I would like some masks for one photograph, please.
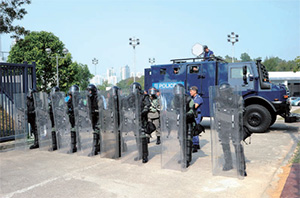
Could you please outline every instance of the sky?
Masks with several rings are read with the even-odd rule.
[[[50,0],[32,0],[32,4],[24,6],[28,13],[23,20],[14,22],[32,31],[45,31],[54,33],[61,40],[72,55],[74,61],[88,65],[91,73],[95,75],[95,66],[91,63],[94,57],[99,60],[96,70],[96,74],[104,76],[107,69],[113,67],[119,77],[121,67],[128,65],[133,70],[134,55],[133,48],[129,44],[129,37],[140,38],[140,44],[136,48],[136,72],[144,72],[144,68],[150,67],[149,58],[155,58],[155,64],[169,64],[171,59],[195,57],[191,52],[193,45],[197,43],[208,46],[215,54],[221,56],[232,55],[232,44],[227,41],[227,35],[233,32],[239,35],[239,41],[234,45],[235,57],[240,58],[241,53],[247,52],[253,58],[277,57],[287,60],[293,60],[300,55],[300,0],[185,0]],[[2,51],[9,51],[12,41],[9,34],[1,34]]]

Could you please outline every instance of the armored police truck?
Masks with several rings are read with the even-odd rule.
[[[285,118],[285,122],[295,122],[297,117],[290,115],[290,105],[287,100],[288,96],[288,90],[286,86],[282,84],[276,85],[271,83],[266,68],[261,62],[261,60],[246,62],[228,63],[217,57],[211,57],[208,59],[197,57],[198,58],[175,59],[171,60],[172,64],[158,65],[153,65],[149,68],[145,68],[145,88],[147,91],[150,87],[154,87],[158,89],[171,89],[178,83],[184,85],[187,91],[192,86],[197,86],[200,94],[204,101],[201,109],[203,117],[210,117],[209,106],[209,86],[221,85],[223,83],[228,83],[233,86],[239,86],[242,92],[245,107],[244,120],[244,125],[252,132],[265,132],[267,128],[275,123],[277,115],[279,115]]]

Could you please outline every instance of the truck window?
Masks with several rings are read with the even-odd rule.
[[[180,68],[175,68],[174,67],[173,72],[175,75],[179,74]]]
[[[231,78],[243,78],[243,68],[241,67],[237,67],[235,68],[231,68],[230,75]],[[247,69],[247,77],[250,73],[249,67],[248,66]]]
[[[160,74],[163,75],[167,74],[166,73],[166,68],[161,68],[160,70]]]
[[[199,71],[199,66],[190,66],[189,69],[189,73],[198,73]]]

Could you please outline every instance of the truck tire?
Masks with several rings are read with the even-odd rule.
[[[272,117],[269,111],[264,107],[261,105],[253,104],[246,107],[246,111],[243,118],[244,126],[246,126],[250,132],[255,133],[261,133],[265,132],[270,125],[272,120]]]

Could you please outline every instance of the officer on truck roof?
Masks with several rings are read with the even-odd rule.
[[[203,46],[204,54],[204,58],[206,59],[214,56],[214,55],[213,51],[210,50],[207,45],[205,45]]]

